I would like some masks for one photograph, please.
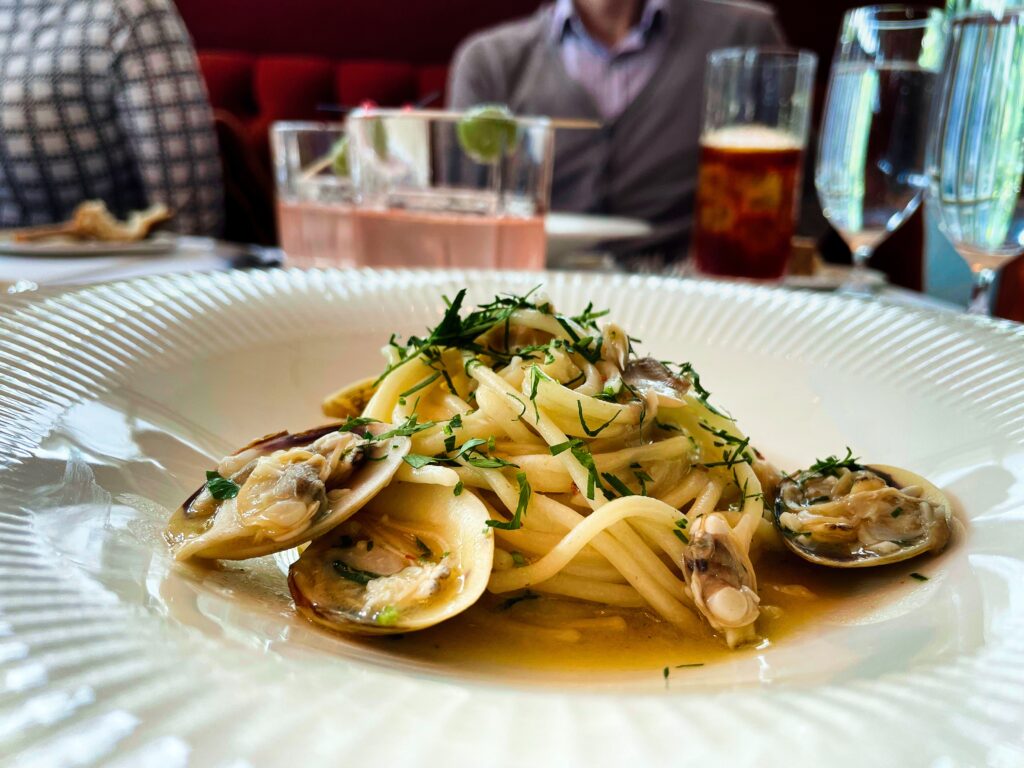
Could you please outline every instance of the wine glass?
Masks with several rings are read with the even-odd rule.
[[[1024,250],[1024,198],[1021,193],[1024,176],[1024,8],[972,11],[953,16],[949,48],[937,95],[933,121],[935,127],[928,149],[929,204],[935,207],[940,228],[973,271],[974,283],[968,312],[988,316],[991,311],[991,287],[999,269]]]
[[[815,183],[824,214],[851,249],[854,267],[844,289],[854,293],[866,293],[868,284],[866,265],[876,247],[918,208],[926,182],[925,160],[929,107],[941,66],[944,35],[944,17],[939,9],[897,5],[861,7],[845,13],[833,61],[818,151]]]

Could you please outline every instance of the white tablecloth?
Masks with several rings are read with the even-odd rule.
[[[42,286],[93,283],[146,275],[227,269],[254,255],[270,259],[278,251],[254,246],[247,246],[208,238],[181,236],[175,250],[165,255],[101,256],[60,257],[54,256],[22,256],[0,255],[0,283],[16,284],[19,289],[31,289],[32,284]]]
[[[10,294],[31,291],[38,287],[104,282],[146,275],[228,269],[245,262],[260,261],[270,266],[280,254],[278,250],[235,244],[208,238],[180,237],[177,249],[166,255],[62,257],[30,257],[0,256],[0,291],[6,290]],[[962,308],[941,300],[901,288],[885,286],[876,293],[879,299],[893,303],[951,311],[963,311]]]

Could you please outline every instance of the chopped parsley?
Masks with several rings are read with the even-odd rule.
[[[645,472],[639,464],[630,465],[634,475],[640,486],[640,495],[647,496],[647,482],[653,482],[653,478],[649,474]]]
[[[206,486],[209,492],[214,499],[221,501],[237,497],[241,486],[233,481],[223,477],[215,470],[206,471]]]
[[[415,542],[420,551],[420,559],[427,559],[433,557],[433,553],[429,546],[419,537],[415,535]]]
[[[913,572],[909,574],[911,578],[920,581],[925,581],[929,580],[927,576],[917,572]]]
[[[903,511],[901,507],[896,507],[890,513],[891,517],[895,518],[899,517],[902,513]]]
[[[435,426],[434,422],[430,421],[419,424],[416,415],[412,414],[396,427],[379,435],[373,436],[372,439],[376,441],[384,441],[391,438],[404,436],[407,437]]]
[[[349,417],[343,424],[338,427],[338,431],[343,432],[350,432],[372,423],[381,423],[376,419],[365,417]]]
[[[405,405],[407,396],[408,396],[423,389],[431,384],[441,376],[441,372],[437,372],[423,380],[408,390],[401,393],[398,398],[398,403],[401,405]]]
[[[841,469],[847,469],[851,471],[859,470],[863,468],[859,463],[859,457],[853,456],[852,450],[846,446],[846,455],[841,459],[836,456],[832,455],[824,459],[817,459],[808,469],[804,475],[818,474],[826,476],[838,477]]]
[[[704,467],[717,467],[722,466],[730,469],[734,468],[737,464],[744,463],[752,464],[754,460],[752,455],[748,454],[746,450],[749,444],[749,438],[744,438],[736,443],[732,451],[727,450],[723,451],[723,460],[714,462],[705,462]]]
[[[519,489],[519,494],[517,506],[511,521],[486,520],[486,526],[493,528],[497,528],[505,530],[519,530],[522,526],[521,518],[526,512],[532,496],[532,489],[527,479],[525,472],[516,472],[516,479]]]
[[[589,437],[596,437],[616,420],[621,411],[617,411],[612,417],[599,427],[593,430],[588,427],[583,412],[582,401],[577,399],[577,405],[579,420],[584,433]]]
[[[408,454],[403,457],[403,461],[415,469],[418,469],[428,465],[436,463],[436,459],[432,457],[419,454]]]
[[[510,555],[513,561],[515,567],[523,567],[527,565],[527,562],[525,558],[520,552],[516,551],[511,551]]]
[[[382,578],[380,574],[354,568],[339,560],[333,560],[332,567],[338,575],[347,580],[364,586],[374,579]]]
[[[635,495],[633,491],[619,478],[615,475],[611,473],[602,473],[601,476],[610,487],[621,497]]]
[[[394,626],[397,622],[399,618],[399,611],[394,605],[387,605],[375,615],[375,622],[381,626]]]
[[[710,411],[715,414],[731,421],[731,417],[712,406],[709,401],[712,393],[702,386],[699,375],[691,363],[686,362],[679,365],[680,375],[686,378],[691,384],[700,402]]]
[[[599,488],[607,494],[607,490],[602,484],[592,454],[581,438],[572,438],[566,443],[554,445],[549,448],[552,455],[557,455],[568,449],[579,463],[586,469],[588,476],[586,495],[588,499],[594,499],[595,489]]]
[[[596,331],[599,329],[595,321],[600,318],[607,316],[611,311],[608,309],[597,311],[593,310],[593,302],[589,302],[581,314],[569,318],[575,323],[585,328],[590,328]]]
[[[464,489],[464,485],[463,481],[459,480],[456,484],[453,489],[453,496],[460,496]]]
[[[389,366],[374,383],[378,383],[394,370],[421,354],[430,358],[429,350],[436,348],[452,348],[471,352],[475,354],[486,354],[502,359],[510,358],[508,352],[482,346],[476,340],[494,328],[505,325],[516,310],[530,308],[538,308],[536,304],[530,301],[530,296],[537,290],[538,286],[522,296],[502,295],[470,312],[463,318],[461,312],[467,289],[460,289],[452,300],[445,297],[446,309],[439,324],[428,331],[425,337],[411,337],[403,350],[393,339],[392,344],[398,351],[398,361]]]

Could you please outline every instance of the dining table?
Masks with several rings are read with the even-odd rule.
[[[65,256],[21,256],[0,254],[0,307],[4,304],[4,297],[33,293],[40,289],[111,282],[146,276],[220,271],[234,269],[262,269],[290,267],[287,255],[277,247],[231,242],[208,237],[180,236],[172,249],[160,254]],[[961,312],[963,308],[945,300],[884,282],[873,290],[877,301],[899,305],[926,308],[947,312]],[[549,258],[549,269],[589,272],[615,273],[624,269],[609,255],[597,251],[577,254],[574,258],[560,258],[554,265]],[[671,278],[694,277],[674,264],[657,271]],[[795,287],[784,283],[781,287]]]

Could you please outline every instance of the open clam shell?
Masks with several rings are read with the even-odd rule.
[[[340,631],[364,634],[389,634],[423,629],[455,616],[476,602],[485,589],[491,570],[494,551],[493,536],[485,524],[489,516],[482,502],[469,491],[456,496],[447,487],[396,482],[379,494],[355,516],[306,548],[289,570],[289,587],[299,611],[313,622]]]
[[[949,501],[940,490],[921,476],[901,468],[877,464],[855,466],[826,475],[806,472],[787,477],[781,484],[775,506],[774,520],[786,546],[797,555],[815,564],[845,568],[869,567],[898,562],[944,548],[950,539],[951,516]]]
[[[735,539],[728,523],[720,513],[713,513],[699,518],[690,529],[690,542],[683,557],[683,571],[692,594],[696,607],[714,629],[725,634],[731,648],[754,639],[754,625],[760,613],[755,572],[749,556]]]
[[[238,560],[280,552],[316,538],[350,517],[390,482],[411,445],[408,437],[398,436],[380,440],[374,438],[388,431],[391,425],[374,423],[353,431],[339,431],[339,425],[329,425],[300,433],[281,432],[261,438],[220,461],[216,470],[234,494],[216,499],[209,483],[196,490],[171,517],[165,536],[177,559],[197,558]]]

